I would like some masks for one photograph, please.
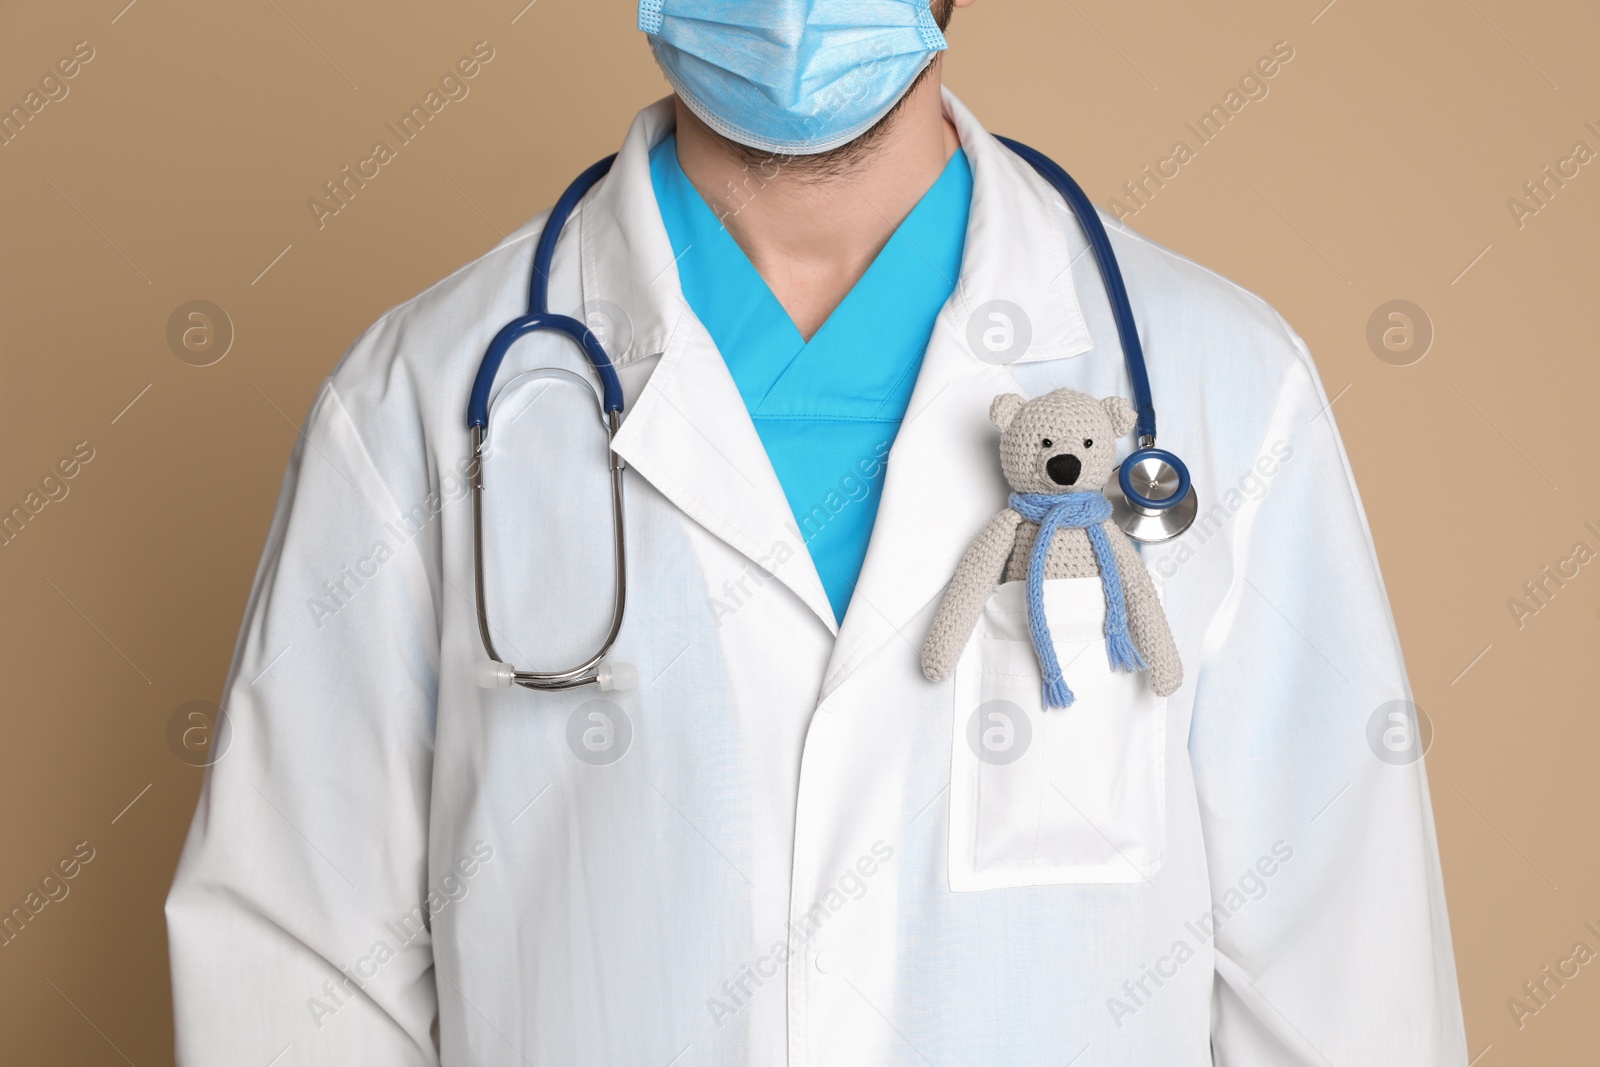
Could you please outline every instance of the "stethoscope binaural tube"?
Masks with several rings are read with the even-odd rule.
[[[490,394],[502,360],[513,344],[529,333],[547,330],[563,334],[583,349],[601,382],[603,407],[606,412],[622,412],[623,397],[620,381],[608,355],[598,339],[585,323],[567,316],[551,314],[548,307],[548,287],[555,246],[570,215],[587,191],[608,173],[615,159],[614,153],[590,166],[571,183],[549,213],[537,244],[530,274],[527,313],[510,321],[498,332],[487,350],[476,375],[468,407],[468,425],[476,427],[487,427]]]
[[[481,642],[489,660],[475,664],[473,681],[482,688],[521,687],[544,691],[560,691],[594,684],[605,690],[631,689],[637,682],[637,671],[630,663],[604,662],[621,631],[626,601],[626,550],[623,480],[624,464],[612,445],[620,423],[624,397],[615,367],[594,332],[580,320],[548,311],[548,283],[555,245],[565,224],[581,198],[611,169],[614,154],[589,167],[568,187],[549,214],[535,251],[530,277],[527,313],[508,322],[494,336],[476,374],[467,411],[472,457],[469,481],[472,497],[475,602]],[[493,639],[487,604],[484,544],[484,463],[494,381],[504,357],[516,342],[535,332],[554,332],[581,347],[602,386],[598,397],[577,374],[554,368],[526,373],[532,377],[568,378],[577,381],[595,401],[606,432],[612,508],[615,586],[610,627],[598,651],[574,667],[557,671],[520,670],[500,658]]]
[[[1190,474],[1182,460],[1170,451],[1156,448],[1156,418],[1145,359],[1124,280],[1106,231],[1087,195],[1063,168],[1039,151],[1006,137],[996,138],[1027,162],[1061,194],[1086,234],[1105,287],[1122,348],[1137,416],[1135,430],[1139,447],[1121,463],[1105,493],[1113,505],[1113,518],[1130,538],[1151,543],[1172,539],[1188,529],[1199,510]]]

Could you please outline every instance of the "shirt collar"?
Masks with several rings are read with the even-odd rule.
[[[607,177],[583,199],[578,215],[583,302],[590,321],[621,319],[628,342],[621,350],[607,349],[614,363],[621,366],[662,353],[687,306],[682,295],[673,254],[655,198],[649,171],[649,150],[672,131],[676,123],[673,99],[667,96],[641,111],[634,119]]]
[[[1082,312],[1071,271],[1073,261],[1088,248],[1087,240],[1059,195],[1032,167],[1001,144],[947,88],[943,93],[944,113],[955,125],[973,172],[974,191],[961,275],[946,311],[979,352],[985,330],[997,325],[1009,328],[1012,348],[995,356],[995,362],[1016,363],[1076,356],[1094,346]]]
[[[935,182],[913,206],[857,282],[807,344],[751,261],[679,167],[670,135],[651,150],[651,172],[661,214],[676,253],[679,278],[688,305],[714,339],[753,414],[899,421],[930,334],[958,278],[971,195],[970,170],[963,151],[954,153]]]
[[[944,111],[956,128],[973,174],[973,194],[960,276],[944,314],[978,346],[992,325],[1008,330],[1014,349],[994,362],[1028,362],[1079,355],[1093,347],[1069,267],[1088,245],[1067,207],[1049,184],[989,134],[952,92],[943,90]],[[625,316],[627,347],[609,354],[619,366],[661,353],[686,309],[674,257],[655,198],[649,168],[649,150],[675,128],[675,113],[671,96],[644,108],[635,118],[607,178],[585,198],[579,212],[580,263],[585,309],[591,321]]]

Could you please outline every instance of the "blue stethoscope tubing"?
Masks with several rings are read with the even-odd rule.
[[[476,681],[485,688],[517,685],[536,690],[560,690],[598,683],[603,688],[626,688],[626,679],[610,678],[601,664],[620,632],[625,607],[626,559],[622,503],[623,465],[613,448],[610,452],[616,580],[612,625],[600,650],[575,668],[553,672],[524,671],[500,661],[492,639],[485,594],[483,538],[483,450],[487,439],[492,392],[502,362],[514,343],[535,332],[554,332],[581,347],[601,385],[597,401],[610,438],[615,439],[625,399],[615,367],[594,331],[584,321],[548,310],[548,287],[555,246],[577,203],[612,169],[615,153],[590,166],[571,183],[549,213],[535,249],[529,281],[527,312],[506,323],[491,340],[474,379],[467,412],[473,455],[470,480],[473,498],[475,587],[480,636],[490,661],[477,665]],[[1048,156],[1011,138],[999,137],[999,141],[1028,163],[1061,195],[1086,233],[1110,302],[1134,399],[1138,448],[1121,463],[1117,481],[1127,501],[1150,516],[1183,503],[1191,493],[1189,469],[1174,453],[1156,448],[1156,417],[1143,350],[1122,275],[1106,230],[1090,200],[1073,178]],[[1130,476],[1141,464],[1146,469],[1168,468],[1176,477],[1176,488],[1168,496],[1152,497],[1138,490]]]
[[[550,212],[535,251],[530,277],[526,313],[506,323],[491,341],[478,369],[468,406],[468,426],[487,429],[492,388],[503,358],[515,342],[532,332],[551,331],[562,334],[581,347],[602,384],[602,409],[608,414],[622,412],[624,401],[620,380],[608,355],[588,324],[569,316],[550,313],[548,306],[549,274],[557,241],[571,213],[585,194],[608,173],[616,157],[614,153],[589,167],[569,185]]]
[[[1078,183],[1056,162],[1037,150],[1001,135],[996,138],[1033,167],[1066,201],[1086,233],[1106,290],[1122,348],[1137,415],[1136,430],[1139,447],[1122,461],[1118,476],[1120,487],[1128,500],[1139,507],[1158,512],[1179,505],[1190,493],[1191,479],[1187,466],[1174,453],[1154,447],[1156,439],[1156,417],[1144,354],[1126,287],[1106,230],[1093,205]],[[1138,491],[1131,479],[1132,473],[1148,460],[1168,465],[1177,476],[1176,490],[1166,497],[1155,498]]]
[[[623,477],[624,465],[613,446],[625,400],[616,369],[598,337],[584,321],[548,310],[548,288],[555,247],[569,217],[586,193],[610,171],[615,153],[588,167],[563,193],[550,212],[536,246],[530,275],[526,313],[506,323],[490,342],[474,381],[467,411],[472,453],[469,478],[472,495],[475,601],[481,641],[489,659],[474,666],[475,682],[484,689],[517,686],[540,691],[559,691],[595,684],[605,690],[632,688],[637,676],[630,664],[602,664],[619,635],[625,614],[627,577]],[[611,490],[615,584],[610,630],[597,651],[575,667],[558,671],[525,671],[502,661],[495,646],[487,607],[484,542],[484,450],[488,437],[489,415],[495,379],[506,354],[517,341],[536,332],[552,332],[581,347],[602,386],[597,402],[607,434]],[[576,378],[568,372],[554,371],[560,377]]]

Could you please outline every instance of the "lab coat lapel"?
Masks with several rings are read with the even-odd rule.
[[[890,454],[883,494],[865,562],[828,667],[823,693],[831,693],[877,652],[893,644],[914,665],[925,635],[907,626],[946,587],[967,545],[1005,502],[1008,489],[999,467],[998,433],[988,419],[989,404],[997,393],[1021,391],[1009,365],[1078,355],[1093,347],[1072,280],[1071,212],[1029,166],[999,144],[947,90],[945,111],[955,124],[973,170],[973,198],[960,278],[937,322],[906,415]],[[983,341],[991,327],[1018,342],[1013,350],[992,351]]]
[[[792,512],[745,405],[722,358],[702,324],[687,311],[615,440],[616,451],[680,510],[776,577],[814,612],[831,633],[836,631],[834,616],[818,573],[793,521]]]
[[[627,404],[623,424],[613,443],[618,454],[686,515],[770,573],[795,594],[833,634],[837,626],[823,586],[793,521],[791,509],[730,373],[712,338],[684,302],[675,262],[650,179],[648,153],[673,127],[673,112],[670,97],[639,113],[607,178],[582,205],[580,216],[582,286],[590,323],[603,322],[617,336],[610,352],[624,379]],[[660,357],[641,387],[635,365],[656,354]]]
[[[864,661],[888,643],[902,641],[913,650],[919,650],[923,635],[905,628],[913,616],[942,590],[970,539],[1004,502],[1005,488],[998,466],[987,410],[992,396],[1013,387],[1006,371],[972,358],[947,318],[941,314],[908,409],[890,454],[883,492],[865,562],[840,631],[823,686],[824,696],[846,680]]]

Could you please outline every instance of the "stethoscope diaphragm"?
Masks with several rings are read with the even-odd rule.
[[[1198,501],[1186,466],[1172,453],[1152,448],[1143,448],[1129,455],[1113,474],[1103,492],[1111,503],[1113,519],[1130,538],[1147,543],[1160,543],[1179,536],[1189,528],[1197,517]]]

